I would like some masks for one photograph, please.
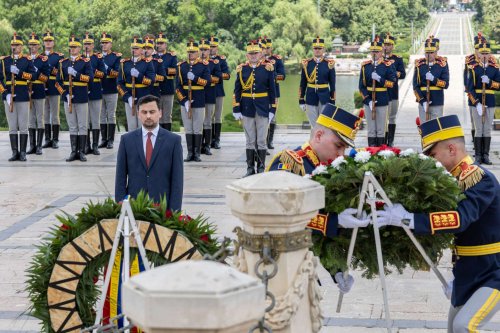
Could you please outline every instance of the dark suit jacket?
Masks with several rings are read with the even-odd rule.
[[[159,128],[158,136],[155,143],[151,159],[149,168],[146,167],[145,155],[143,147],[142,134],[142,127],[122,136],[120,142],[117,159],[115,185],[115,201],[120,202],[129,194],[135,198],[142,189],[153,199],[158,203],[165,194],[167,201],[167,208],[174,211],[181,210],[183,191],[183,156],[180,136],[172,133],[162,128]]]

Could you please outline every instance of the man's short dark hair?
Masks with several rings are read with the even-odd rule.
[[[138,101],[138,107],[144,104],[145,104],[155,101],[159,110],[160,108],[160,99],[157,97],[153,95],[148,95],[141,97]]]

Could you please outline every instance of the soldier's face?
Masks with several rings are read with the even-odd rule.
[[[81,48],[82,47],[74,46],[70,46],[70,55],[73,56],[78,56],[80,54]]]
[[[142,55],[142,49],[138,48],[132,48],[132,52],[134,57],[138,57]]]
[[[268,56],[272,55],[272,48],[270,47],[266,48],[265,49],[265,54]]]
[[[37,54],[39,50],[40,46],[39,44],[31,44],[29,45],[30,53],[33,54]]]
[[[332,131],[328,129],[318,129],[313,135],[311,142],[311,145],[314,150],[319,158],[321,162],[327,162],[331,160],[335,160],[338,156],[343,156],[347,144],[343,141]]]
[[[480,54],[480,61],[484,64],[488,63],[488,61],[491,55],[490,53],[484,53]]]
[[[434,62],[436,57],[436,52],[427,52],[426,55],[427,58],[428,56],[428,61],[430,62]]]
[[[103,52],[109,52],[111,50],[112,44],[111,42],[101,42],[101,48]]]
[[[450,171],[458,164],[459,160],[458,160],[461,156],[458,154],[459,150],[456,143],[448,140],[444,140],[446,141],[441,141],[437,143],[433,146],[427,156],[434,158],[442,164],[446,169],[446,170]]]
[[[44,41],[44,46],[46,50],[52,50],[54,46],[54,41]]]
[[[188,51],[188,57],[189,61],[193,61],[197,59],[199,56],[199,51]]]
[[[86,53],[92,53],[94,49],[94,44],[92,43],[85,43],[84,45],[84,49]]]
[[[218,47],[216,46],[210,46],[210,54],[213,56],[217,55],[218,51]]]
[[[372,58],[375,58],[373,59],[378,60],[380,57],[381,59],[382,53],[381,51],[373,51],[371,52]]]
[[[149,47],[145,47],[144,50],[144,54],[146,57],[150,57],[153,54],[154,50],[153,48]]]
[[[319,48],[315,47],[314,49],[313,47],[313,53],[314,57],[318,58],[322,57],[324,52],[324,48]]]
[[[20,54],[22,50],[22,45],[11,45],[12,53],[16,55]]]
[[[151,130],[157,127],[162,114],[160,108],[159,110],[158,104],[154,101],[148,103],[142,104],[139,107],[138,117],[141,122],[146,129]]]
[[[210,56],[210,49],[202,49],[201,52],[203,59],[208,59]]]
[[[385,44],[383,45],[384,51],[388,54],[389,54],[393,51],[394,47],[394,45],[392,44]]]
[[[157,42],[157,44],[156,44],[158,52],[162,52],[162,53],[166,51],[167,45],[165,42]]]
[[[253,52],[251,53],[247,53],[247,58],[250,63],[254,63],[254,64],[258,62],[259,61],[261,57],[261,53],[259,52]]]

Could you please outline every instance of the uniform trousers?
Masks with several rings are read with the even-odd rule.
[[[95,130],[100,128],[100,116],[102,104],[102,99],[97,99],[99,100],[89,100],[88,104],[89,112],[89,123],[91,124],[91,128]]]
[[[205,116],[203,125],[203,129],[211,129],[212,127],[212,119],[215,109],[216,105],[214,104],[205,104]]]
[[[257,143],[257,150],[266,150],[267,148],[266,142],[269,124],[269,118],[261,116],[256,113],[255,117],[250,117],[242,116],[242,122],[245,134],[246,140],[246,149],[254,150]]]
[[[5,111],[8,124],[9,128],[9,134],[17,134],[19,130],[19,134],[28,134],[28,129],[29,107],[29,101],[23,102],[15,102],[14,100],[13,112],[10,112],[10,107],[6,100],[4,101]]]
[[[100,117],[100,123],[103,124],[115,124],[116,122],[116,112],[118,95],[119,94],[116,93],[112,94],[103,94],[102,97],[102,103]]]
[[[60,120],[59,116],[60,108],[60,96],[58,95],[55,95],[51,96],[46,96],[45,100],[44,121],[45,124],[58,125],[60,125]]]
[[[31,104],[30,112],[29,113],[29,128],[35,128],[44,129],[44,120],[43,122],[44,114],[45,102],[45,98],[41,99],[32,99]]]
[[[494,115],[495,108],[490,108],[483,106],[483,112],[485,116],[485,120],[483,124],[482,116],[479,116],[476,106],[471,106],[470,109],[471,109],[473,129],[475,129],[475,137],[491,137],[492,126]]]
[[[388,108],[389,106],[389,120],[388,118],[389,124],[396,124],[396,119],[399,106],[399,101],[397,100],[391,100],[389,103]]]
[[[384,139],[387,125],[388,111],[388,106],[375,106],[375,119],[372,119],[372,111],[368,104],[364,104],[365,113],[365,117],[367,122],[367,136],[374,138],[376,137]]]
[[[127,127],[129,132],[130,132],[142,126],[138,118],[137,104],[134,105],[135,113],[135,115],[132,115],[132,109],[128,102],[125,103],[125,107],[127,122]]]
[[[443,105],[437,106],[431,106],[433,105],[429,106],[429,113],[430,117],[429,120],[437,118],[443,116],[443,111],[444,109]],[[426,121],[426,115],[425,110],[423,107],[423,105],[419,104],[418,111],[419,109],[419,116],[422,123]]]
[[[201,135],[203,131],[202,132],[203,127],[205,112],[205,107],[197,108],[192,108],[192,116],[190,120],[187,112],[185,106],[181,106],[181,115],[185,132],[187,134],[197,134]]]
[[[324,105],[325,104],[319,103],[320,104],[316,106],[312,105],[306,105],[306,114],[312,128],[316,125],[316,121],[323,109]]]
[[[170,95],[161,95],[160,100],[160,108],[162,113],[162,117],[160,119],[160,124],[163,124],[172,123],[172,111],[173,107],[174,95],[172,94]]]
[[[222,123],[222,114],[223,108],[224,96],[219,96],[221,97],[216,97],[215,109],[213,117],[213,123]]]
[[[88,103],[72,103],[72,111],[73,112],[69,113],[69,106],[67,102],[64,102],[64,107],[70,135],[87,135],[88,123]]]

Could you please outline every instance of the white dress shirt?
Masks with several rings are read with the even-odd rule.
[[[142,134],[143,148],[144,156],[146,156],[146,145],[148,137],[148,133],[149,131],[142,126]],[[151,131],[153,133],[151,137],[152,145],[154,150],[155,143],[158,135],[159,129],[159,124],[156,128]]]

